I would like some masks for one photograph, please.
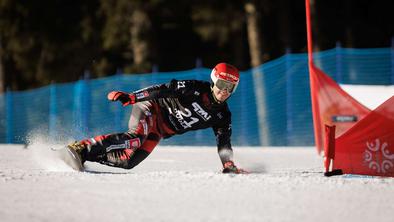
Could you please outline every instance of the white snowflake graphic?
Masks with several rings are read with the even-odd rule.
[[[390,152],[388,148],[388,143],[386,142],[381,143],[380,139],[375,139],[375,142],[366,142],[367,149],[365,150],[364,155],[364,160],[368,165],[369,168],[379,173],[386,173],[389,169],[394,167],[394,154],[390,154]],[[381,158],[378,157],[380,157],[379,152],[381,152]]]

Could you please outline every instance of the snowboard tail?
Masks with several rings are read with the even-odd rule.
[[[64,148],[57,150],[60,154],[60,158],[68,165],[72,168],[77,171],[84,171],[84,167],[83,166],[82,161],[79,155],[75,150],[70,148],[66,146]]]

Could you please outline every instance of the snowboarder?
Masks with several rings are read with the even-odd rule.
[[[69,144],[67,148],[75,150],[83,164],[86,161],[93,161],[115,167],[130,169],[136,166],[150,154],[162,138],[166,138],[193,130],[203,129],[211,127],[216,137],[218,151],[223,167],[222,173],[245,173],[245,171],[235,166],[233,159],[233,151],[231,145],[231,113],[226,102],[229,97],[235,92],[240,78],[239,71],[233,65],[219,62],[211,72],[211,82],[194,80],[172,80],[168,83],[149,87],[130,93],[115,91],[110,92],[107,97],[111,101],[120,101],[124,106],[133,105],[132,111],[127,132],[114,134],[102,135]]]

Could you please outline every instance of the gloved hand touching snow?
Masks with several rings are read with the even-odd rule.
[[[231,174],[247,174],[248,172],[244,170],[239,168],[236,166],[235,165],[233,161],[226,161],[228,162],[224,163],[224,167],[222,171],[222,173],[226,174],[230,173]]]

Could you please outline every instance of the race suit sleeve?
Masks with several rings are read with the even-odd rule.
[[[222,124],[213,127],[213,130],[216,137],[216,139],[218,151],[219,156],[223,165],[227,162],[229,161],[233,161],[233,151],[231,145],[231,136],[232,132],[231,125],[231,121],[229,118],[227,121],[223,121]]]
[[[195,92],[193,90],[189,90],[195,88],[198,83],[198,81],[194,80],[178,80],[172,79],[169,83],[165,84],[155,85],[145,88],[139,90],[131,93],[135,94],[136,102],[146,101],[151,100],[163,98],[173,98],[182,95],[188,96],[191,92]]]

